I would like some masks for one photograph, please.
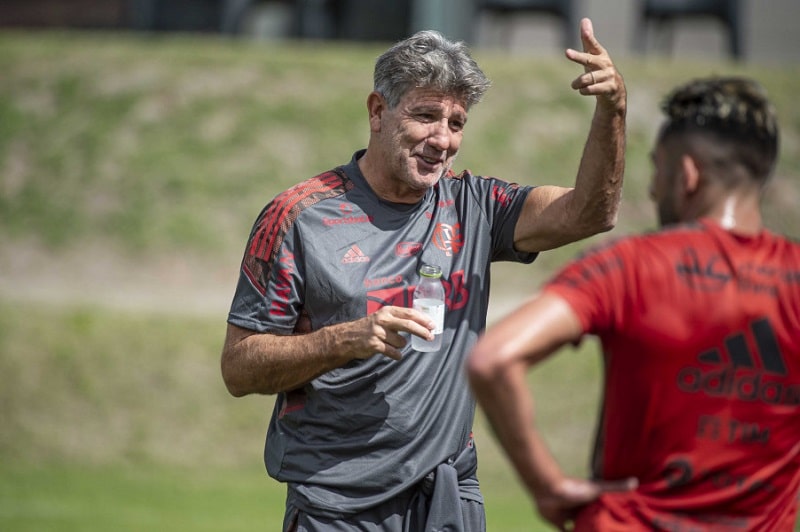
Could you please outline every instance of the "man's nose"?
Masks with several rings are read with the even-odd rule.
[[[446,119],[444,119],[431,124],[431,129],[428,136],[427,143],[431,146],[444,151],[449,149],[451,144],[452,134]]]

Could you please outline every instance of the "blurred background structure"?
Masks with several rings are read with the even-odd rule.
[[[552,51],[553,47],[577,46],[577,20],[585,15],[592,18],[608,48],[633,53],[656,53],[675,56],[698,55],[723,55],[754,62],[795,62],[800,60],[800,33],[793,27],[800,16],[800,3],[796,0],[771,0],[764,2],[748,0],[328,0],[3,0],[0,4],[0,27],[50,28],[57,27],[90,28],[155,32],[205,32],[252,38],[375,41],[395,41],[419,29],[438,29],[450,37],[481,47],[503,47],[515,53]]]

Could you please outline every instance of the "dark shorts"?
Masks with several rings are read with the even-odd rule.
[[[378,506],[343,518],[332,518],[310,515],[288,503],[283,528],[284,532],[434,532],[425,530],[425,523],[427,516],[427,496],[417,493],[413,496],[397,497]],[[486,532],[486,523],[484,505],[474,500],[460,499],[465,532]]]

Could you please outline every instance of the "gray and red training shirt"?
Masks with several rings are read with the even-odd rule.
[[[530,188],[465,172],[444,177],[415,205],[387,203],[376,196],[357,167],[360,150],[349,163],[305,181],[276,196],[259,215],[249,238],[228,320],[231,324],[260,332],[282,334],[313,331],[329,325],[358,319],[386,305],[409,307],[421,263],[441,266],[447,301],[442,351],[419,354],[406,345],[401,362],[382,356],[353,361],[310,382],[301,389],[278,395],[267,435],[265,461],[270,476],[289,484],[297,505],[310,513],[347,514],[370,508],[409,489],[440,464],[454,457],[470,444],[475,405],[463,372],[463,360],[485,325],[489,294],[489,268],[492,261],[532,262],[537,254],[515,252],[513,244],[514,228]],[[463,497],[481,500],[475,475],[459,481]]]

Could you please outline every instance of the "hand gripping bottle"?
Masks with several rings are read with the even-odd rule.
[[[413,308],[427,315],[436,325],[433,331],[434,338],[431,342],[412,334],[412,348],[417,351],[425,352],[436,351],[441,349],[444,323],[445,305],[445,293],[441,280],[442,272],[440,266],[422,265],[419,271],[420,275],[420,280],[414,291],[413,298]]]

